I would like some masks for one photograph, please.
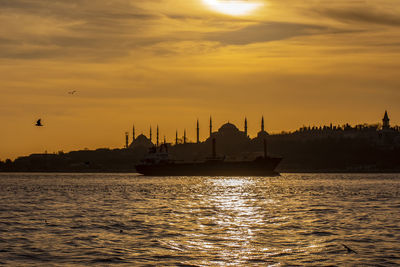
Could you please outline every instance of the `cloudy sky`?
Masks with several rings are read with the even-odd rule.
[[[380,122],[386,108],[393,124],[400,124],[400,3],[392,0],[250,0],[243,3],[214,0],[0,0],[0,125],[0,160],[33,153],[65,151],[87,148],[122,147],[124,143],[124,132],[130,131],[134,122],[137,134],[148,133],[149,126],[160,125],[161,134],[172,140],[177,128],[181,133],[185,127],[190,138],[194,139],[196,118],[200,119],[202,139],[207,136],[209,115],[213,116],[216,127],[229,120],[241,127],[244,116],[248,117],[250,134],[254,135],[259,129],[260,116],[264,115],[268,132],[274,133],[307,125]],[[241,4],[255,4],[251,12],[238,15],[230,9],[245,10],[246,6],[234,7]],[[46,127],[35,127],[34,122],[41,117]],[[74,96],[67,93],[76,89]]]

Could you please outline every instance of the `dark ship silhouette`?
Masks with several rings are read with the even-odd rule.
[[[167,146],[160,146],[160,150],[158,152],[156,146],[152,148],[148,156],[144,159],[136,167],[136,171],[141,174],[148,176],[277,176],[280,174],[274,170],[283,158],[271,157],[267,156],[266,141],[264,138],[264,156],[261,156],[251,161],[226,161],[224,157],[217,157],[216,152],[216,141],[214,137],[212,140],[212,156],[201,162],[178,162],[170,159]]]

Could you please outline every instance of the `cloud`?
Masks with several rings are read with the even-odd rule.
[[[170,44],[188,41],[193,42],[211,41],[224,45],[243,45],[260,42],[265,42],[288,39],[297,36],[325,33],[331,31],[323,26],[278,22],[260,22],[217,15],[184,14],[167,12],[146,11],[142,7],[125,0],[115,0],[111,6],[108,1],[98,0],[95,6],[92,2],[83,0],[55,1],[43,0],[39,1],[5,0],[0,3],[0,23],[9,26],[0,30],[3,36],[0,40],[0,58],[17,59],[65,59],[83,61],[104,61],[129,55],[133,51],[140,49],[145,49],[156,54],[175,54],[176,47]],[[161,49],[157,45],[164,43]],[[202,49],[200,44],[198,49]]]
[[[290,21],[277,21],[272,18],[268,21],[258,21],[209,13],[200,10],[180,11],[177,5],[170,9],[159,8],[159,6],[174,3],[162,0],[149,0],[145,2],[124,0],[115,0],[111,1],[101,0],[92,1],[86,0],[0,0],[0,24],[7,27],[0,27],[0,58],[13,59],[58,59],[80,61],[106,61],[130,55],[144,50],[148,53],[169,55],[184,54],[186,50],[178,49],[186,42],[191,42],[191,51],[201,53],[209,50],[208,46],[204,49],[204,42],[213,42],[223,46],[228,45],[237,46],[290,39],[294,37],[338,33],[354,32],[358,27],[340,25],[336,27],[321,24],[320,17],[330,18],[338,21],[381,24],[396,26],[400,26],[400,17],[394,14],[370,9],[355,9],[353,3],[351,8],[344,2],[329,5],[320,0],[317,4],[306,5],[300,1],[291,0],[291,9],[295,8],[300,13],[306,9],[313,12],[309,20],[305,21],[298,17],[290,16]],[[281,2],[272,1],[276,7],[284,8]],[[153,4],[160,5],[155,8]]]
[[[337,9],[329,8],[321,9],[315,12],[323,16],[349,23],[377,24],[381,25],[392,26],[400,26],[400,15],[391,13],[387,11],[378,10],[373,8],[368,8],[362,7],[364,8],[355,8]]]
[[[0,5],[0,24],[8,26],[0,28],[0,58],[61,58],[65,57],[80,58],[84,60],[96,58],[101,56],[105,58],[126,55],[131,47],[135,47],[135,41],[146,36],[153,21],[157,21],[162,16],[145,10],[131,1],[123,0],[106,1],[98,0],[95,4],[91,1],[83,0],[56,1],[42,0],[38,1],[16,0],[1,0]]]
[[[245,45],[253,43],[269,42],[287,39],[299,36],[321,34],[331,33],[337,31],[335,29],[322,26],[304,24],[275,22],[271,22],[267,23],[262,23],[245,27],[234,31],[228,31],[209,33],[205,35],[205,39],[219,42],[226,45]]]

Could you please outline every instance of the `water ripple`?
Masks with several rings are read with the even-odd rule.
[[[166,177],[162,178],[142,177],[130,174],[0,174],[0,264],[19,266],[117,265],[128,266],[308,266],[334,265],[357,266],[377,266],[400,265],[400,197],[400,176],[393,174],[285,174],[280,177]],[[349,253],[345,246],[351,248],[356,253]]]

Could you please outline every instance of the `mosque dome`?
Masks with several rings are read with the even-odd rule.
[[[141,134],[140,135],[136,137],[134,141],[132,142],[131,147],[137,147],[141,146],[146,147],[152,147],[153,145],[152,143],[145,135]]]
[[[237,132],[239,131],[237,127],[235,125],[228,122],[228,123],[225,124],[221,126],[218,132],[223,133],[232,133]]]
[[[138,136],[137,136],[135,140],[138,142],[146,142],[148,139],[145,135],[141,134]]]

